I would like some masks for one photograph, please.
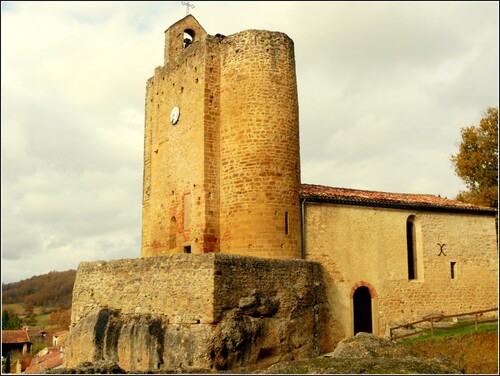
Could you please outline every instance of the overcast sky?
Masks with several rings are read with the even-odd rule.
[[[2,282],[13,282],[52,271],[77,269],[79,262],[140,257],[144,111],[146,81],[163,62],[164,30],[187,14],[180,1],[147,2],[1,2],[1,221]],[[284,32],[294,41],[299,99],[302,183],[402,193],[429,193],[453,198],[465,186],[455,175],[449,156],[457,152],[461,127],[478,124],[488,106],[498,106],[499,82],[499,2],[226,2],[194,1],[192,13],[208,33],[230,35],[250,28]]]

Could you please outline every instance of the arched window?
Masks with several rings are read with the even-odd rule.
[[[418,275],[417,274],[417,258],[416,241],[415,220],[415,216],[409,216],[406,223],[407,252],[408,275],[408,279],[411,280],[417,279]]]
[[[193,30],[189,29],[184,30],[183,48],[186,48],[191,45],[194,41],[195,34]]]

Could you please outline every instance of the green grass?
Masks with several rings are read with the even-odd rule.
[[[50,319],[50,314],[46,314],[42,315],[37,315],[36,317],[37,325],[40,326],[47,326]]]
[[[34,330],[48,330],[55,329],[53,328],[58,326],[56,325],[50,324],[50,314],[51,313],[47,314],[36,315],[35,320],[36,318],[36,324],[32,325],[30,325],[30,328]]]
[[[420,342],[428,340],[432,338],[463,335],[467,335],[480,332],[491,331],[498,331],[498,322],[488,323],[479,324],[476,331],[474,325],[464,326],[465,323],[461,323],[459,322],[450,328],[446,329],[435,329],[432,337],[430,332],[413,337],[406,338],[398,341],[397,344],[402,346]]]
[[[55,326],[50,324],[50,313],[58,309],[54,307],[44,306],[42,307],[34,307],[33,313],[34,311],[36,323],[28,324],[30,329],[37,330],[50,330]],[[15,303],[13,304],[6,304],[2,305],[2,310],[6,309],[13,313],[17,314],[23,321],[28,319],[25,313],[25,303]]]

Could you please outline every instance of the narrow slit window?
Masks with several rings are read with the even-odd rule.
[[[186,231],[190,228],[190,223],[191,201],[191,195],[187,193],[184,197],[183,207],[184,209],[184,222],[183,226]]]
[[[176,218],[174,217],[172,217],[170,221],[169,232],[169,249],[173,249],[176,248],[177,239],[176,237],[177,229]]]
[[[416,247],[415,230],[415,226],[413,221],[413,217],[409,217],[406,224],[407,246],[407,253],[408,275],[408,279],[411,280],[417,279],[417,264]]]
[[[456,275],[456,271],[455,266],[456,266],[456,262],[452,262],[451,261],[450,266],[451,279],[455,279]]]
[[[289,230],[289,223],[288,212],[285,212],[285,219],[284,217],[285,224],[284,222],[285,228],[285,234],[288,234]]]

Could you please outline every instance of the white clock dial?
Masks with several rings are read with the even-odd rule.
[[[180,114],[180,112],[179,107],[175,106],[172,110],[170,116],[170,121],[172,125],[175,125],[178,121]]]

